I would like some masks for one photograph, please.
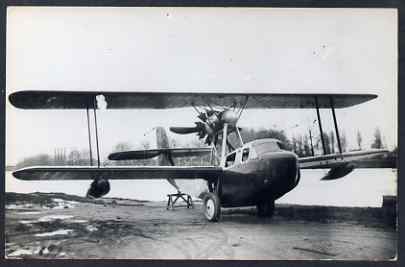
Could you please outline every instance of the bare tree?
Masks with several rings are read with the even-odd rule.
[[[379,128],[377,126],[374,133],[374,140],[371,146],[371,148],[379,149],[383,148],[381,132]]]
[[[143,140],[140,145],[142,149],[146,150],[151,148],[150,142],[146,140]]]
[[[69,154],[68,157],[68,164],[71,165],[79,165],[80,163],[80,152],[78,150],[74,149],[72,149]]]
[[[333,131],[330,131],[330,135],[329,133],[330,139],[330,151],[331,153],[335,153],[335,136]]]
[[[114,152],[122,152],[131,150],[132,146],[129,143],[125,142],[120,142],[114,146]],[[118,160],[113,163],[116,165],[132,165],[132,161],[130,160]]]
[[[53,161],[54,162],[50,155],[46,154],[41,154],[25,158],[20,162],[19,161],[16,165],[17,168],[21,168],[29,166],[40,165],[52,165]]]
[[[114,148],[114,152],[118,152],[129,151],[132,147],[129,143],[125,142],[121,142],[117,144],[116,144]]]
[[[347,150],[347,140],[345,132],[342,131],[340,134],[340,140],[342,152],[346,152]]]
[[[323,133],[324,140],[325,146],[325,154],[330,154],[331,152],[331,141],[328,134],[327,133]]]
[[[312,156],[311,148],[309,143],[309,139],[308,135],[304,135],[303,140],[303,146],[304,152],[304,156]]]
[[[359,131],[358,129],[356,138],[359,150],[363,149],[362,148],[362,136],[360,132],[360,129]]]
[[[170,138],[169,143],[171,147],[171,148],[175,148],[178,147],[178,143],[177,139],[173,138]]]

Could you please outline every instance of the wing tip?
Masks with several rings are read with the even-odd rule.
[[[18,92],[14,92],[10,94],[9,93],[8,99],[9,101],[14,107],[21,108],[18,104],[18,96],[24,91],[16,91]]]
[[[371,100],[378,98],[378,95],[376,94],[367,94],[365,95],[369,98],[368,101]]]
[[[24,174],[24,169],[18,169],[20,170],[13,171],[12,174],[16,179],[23,180],[27,180],[23,174]]]
[[[108,155],[108,160],[116,160],[117,158],[117,154],[119,153],[112,153]]]
[[[14,107],[22,109],[35,109],[39,108],[34,104],[36,103],[32,97],[37,96],[41,94],[41,93],[45,93],[49,91],[31,90],[22,90],[20,91],[16,91],[9,94],[8,99],[9,101]],[[31,101],[27,101],[27,98],[30,98]]]

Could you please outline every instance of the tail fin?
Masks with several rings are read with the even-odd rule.
[[[165,148],[170,148],[169,140],[168,139],[165,129],[162,127],[156,127],[156,137],[157,147],[158,149]]]
[[[165,129],[162,127],[156,127],[156,140],[157,148],[159,149],[166,148],[166,149],[170,148],[170,146],[168,138]],[[158,164],[162,166],[171,166],[175,165],[170,153],[161,153],[158,157]],[[173,186],[180,192],[180,189],[173,178],[167,178],[168,182]]]
[[[157,149],[166,149],[170,148],[170,146],[168,138],[165,129],[162,127],[156,127],[156,141]],[[158,158],[158,164],[162,166],[167,166],[174,165],[174,163],[170,153],[161,153]]]

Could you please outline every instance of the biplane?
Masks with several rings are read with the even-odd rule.
[[[379,149],[365,151],[343,152],[342,150],[335,110],[360,104],[374,99],[378,95],[368,94],[282,94],[260,93],[194,93],[172,92],[120,92],[74,91],[18,91],[9,95],[9,101],[15,107],[25,109],[82,109],[86,111],[89,138],[90,166],[32,166],[14,171],[12,176],[24,180],[92,180],[88,195],[96,198],[104,196],[110,189],[109,179],[166,179],[179,190],[175,180],[180,179],[204,179],[207,183],[206,193],[202,195],[205,217],[210,221],[219,221],[222,207],[257,206],[258,215],[268,217],[273,215],[276,200],[297,186],[301,177],[301,169],[322,168],[330,170],[321,180],[331,180],[343,177],[356,168],[355,161],[384,154],[387,150]],[[192,127],[171,127],[170,131],[179,134],[189,134],[194,133],[208,145],[204,148],[170,148],[163,128],[157,128],[158,144],[157,149],[117,152],[109,155],[109,160],[133,160],[159,157],[159,166],[101,166],[98,140],[97,121],[97,111],[100,107],[100,102],[106,103],[106,109],[166,109],[192,107],[196,112],[198,120]],[[242,138],[237,123],[245,109],[315,109],[316,113],[323,150],[323,154],[300,158],[293,152],[288,150],[280,140],[269,138],[256,140],[245,143]],[[320,109],[330,109],[332,113],[338,148],[338,153],[326,154]],[[175,166],[173,158],[206,155],[210,153],[212,161],[210,166]],[[92,109],[94,115],[95,133],[97,149],[97,164],[93,164],[89,116]],[[233,132],[237,137],[239,145],[230,145],[229,136]]]

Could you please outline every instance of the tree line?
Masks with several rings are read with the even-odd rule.
[[[308,133],[296,135],[289,139],[284,130],[261,128],[263,129],[241,129],[241,135],[244,142],[249,142],[256,139],[267,138],[276,138],[283,142],[287,149],[296,153],[299,157],[303,157],[322,154],[322,140],[319,135],[315,135],[309,131]],[[59,148],[54,150],[53,155],[44,153],[25,158],[16,164],[16,168],[21,168],[29,166],[42,165],[54,166],[61,165],[70,165],[87,166],[91,163],[89,150],[83,149],[82,150],[74,149]],[[207,155],[202,157],[184,157],[174,159],[175,165],[187,166],[194,165],[210,165],[212,161],[211,155]],[[112,165],[157,165],[158,163],[155,157],[150,159],[115,161],[111,161],[107,159],[102,159],[101,165],[105,166]],[[145,150],[154,147],[147,141],[143,141],[137,145],[133,145],[127,142],[121,142],[115,145],[112,152],[119,152],[133,150]],[[323,141],[325,145],[325,153],[328,154],[338,152],[338,143],[334,132],[323,133]],[[180,138],[170,138],[171,147],[204,147],[203,142],[196,140],[185,143],[181,143]],[[381,132],[379,128],[375,128],[374,138],[370,148],[383,148],[384,146]],[[348,151],[347,144],[347,139],[345,133],[341,131],[340,135],[340,146],[343,152]],[[354,150],[363,149],[363,139],[360,131],[357,131],[356,140],[358,148]],[[234,147],[238,146],[239,142],[235,132],[229,136],[229,141]],[[97,159],[95,153],[92,154],[93,165],[97,165]]]

